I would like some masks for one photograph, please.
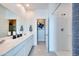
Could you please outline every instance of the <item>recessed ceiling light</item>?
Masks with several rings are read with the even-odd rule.
[[[23,6],[21,4],[17,4],[18,8],[19,7]]]
[[[29,7],[31,5],[27,4],[26,3],[26,7]]]

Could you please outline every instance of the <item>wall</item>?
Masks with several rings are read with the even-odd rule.
[[[67,54],[72,55],[72,4],[61,4],[55,12],[51,15],[50,14],[49,21],[49,43],[50,41],[49,46],[49,50],[52,51],[56,51],[58,55],[62,55],[61,54],[62,51],[66,52],[70,52]],[[60,30],[63,28],[63,31]],[[66,15],[64,15],[65,12]],[[54,44],[53,45],[53,46],[50,45]],[[52,26],[51,27],[51,25],[52,25]],[[63,53],[63,55],[64,55],[64,54]]]
[[[72,19],[73,17],[72,22],[72,26],[73,24],[72,28],[73,32],[72,30],[73,36],[72,40],[73,38],[72,42],[73,48],[72,52],[73,50],[73,56],[79,56],[79,3],[73,3],[72,6],[72,12],[73,10],[72,14],[73,12]]]
[[[4,18],[0,18],[0,37],[4,37],[7,36],[8,30],[8,21]]]
[[[35,10],[34,12],[35,14],[33,19],[34,21],[33,20],[34,30],[34,44],[36,47],[37,43],[37,19],[44,19],[48,20],[48,8],[47,10],[45,9],[38,9],[40,10]]]
[[[23,29],[23,33],[26,33],[26,35],[29,31],[30,33],[29,29],[30,25],[33,25],[33,20],[32,22],[33,18],[33,14],[32,11],[28,11],[26,14],[26,19],[22,17],[18,16],[16,17],[17,23],[17,31],[18,35],[20,32],[20,28],[23,24],[24,31]]]
[[[60,4],[62,5],[58,8],[60,9],[56,11],[57,13],[57,17],[58,21],[56,22],[59,23],[55,26],[58,26],[56,33],[59,33],[55,35],[57,35],[57,43],[58,47],[57,45],[57,50],[61,52],[62,51],[70,52],[68,54],[72,55],[72,8],[71,4]],[[64,28],[64,31],[62,33],[61,29]],[[65,13],[67,15],[62,15]],[[64,9],[64,7],[65,7],[65,8]],[[60,25],[59,26],[59,24],[60,24]],[[61,34],[61,35],[60,36],[60,34]]]
[[[56,43],[55,45],[56,35],[55,31],[56,29],[56,19],[55,21],[56,17],[57,16],[53,16],[52,14],[55,10],[58,5],[59,4],[49,4],[49,7],[48,12],[49,10],[48,15],[48,29],[49,27],[48,31],[49,29],[48,33],[49,32],[48,36],[49,34],[48,40],[48,44],[49,52],[57,50],[56,49]]]
[[[4,8],[1,4],[0,6],[0,37],[5,37],[7,35],[8,31],[8,21],[6,17],[6,12],[7,12],[6,8]]]

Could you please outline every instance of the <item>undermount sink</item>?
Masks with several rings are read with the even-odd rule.
[[[5,40],[1,40],[0,43],[1,44],[5,42]]]

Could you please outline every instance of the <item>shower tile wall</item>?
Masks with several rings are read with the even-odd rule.
[[[72,21],[73,22],[72,25],[73,37],[73,44],[72,42],[73,48],[73,56],[79,56],[79,3],[73,3],[72,6],[72,12],[73,10],[72,15],[73,16]]]

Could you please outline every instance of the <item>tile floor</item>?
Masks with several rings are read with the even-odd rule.
[[[64,50],[60,51],[57,51],[57,55],[60,56],[72,56],[72,52],[70,51],[65,51],[67,50],[63,51]]]
[[[46,50],[45,42],[38,42],[38,45],[32,49],[32,50],[29,56],[56,56],[56,54],[54,52],[48,53],[47,48]]]

